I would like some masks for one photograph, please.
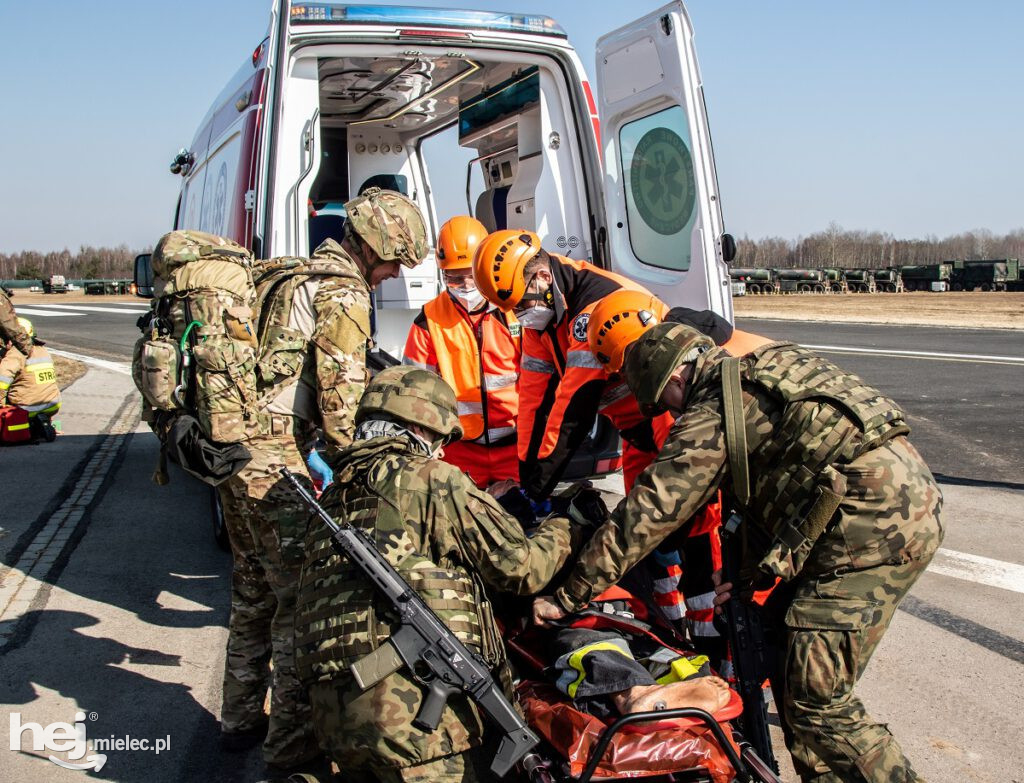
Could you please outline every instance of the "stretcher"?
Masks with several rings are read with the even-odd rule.
[[[583,711],[545,679],[542,636],[526,625],[520,630],[506,635],[506,645],[524,676],[515,689],[529,726],[543,739],[538,752],[523,765],[530,783],[583,783],[642,779],[647,783],[686,781],[694,783],[782,783],[774,771],[759,757],[730,723],[741,714],[743,707],[739,694],[732,690],[730,701],[714,714],[690,708],[635,713],[607,720]],[[616,621],[591,612],[581,621],[589,626],[615,627]],[[620,630],[636,631],[631,623]]]

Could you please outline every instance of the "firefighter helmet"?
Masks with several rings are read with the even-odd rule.
[[[436,248],[438,264],[442,270],[457,270],[468,269],[472,267],[476,249],[489,233],[481,222],[467,215],[458,215],[447,221],[440,229]]]
[[[507,312],[515,308],[523,297],[527,283],[523,272],[527,263],[541,252],[540,238],[536,233],[526,230],[501,230],[492,233],[483,240],[477,250],[473,266],[474,278],[478,289],[490,303]]]
[[[591,350],[609,373],[617,372],[621,369],[625,350],[648,329],[662,321],[668,310],[666,305],[648,291],[621,289],[602,298],[595,306],[590,317],[588,327],[588,342]]]

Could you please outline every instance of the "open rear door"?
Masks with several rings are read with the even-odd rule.
[[[697,309],[711,309],[733,321],[728,271],[723,254],[723,226],[714,160],[690,21],[681,2],[675,2],[599,39],[596,54],[599,112],[603,138],[604,195],[612,269],[644,284],[670,305],[681,305]]]

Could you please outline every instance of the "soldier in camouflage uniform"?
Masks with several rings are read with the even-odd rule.
[[[233,553],[232,603],[222,705],[222,744],[226,750],[242,750],[255,744],[266,730],[262,753],[272,774],[285,774],[319,755],[310,719],[310,706],[295,673],[293,647],[294,610],[308,510],[277,471],[284,465],[297,475],[308,476],[304,458],[313,447],[317,427],[323,431],[329,463],[352,441],[355,409],[366,382],[365,354],[370,335],[370,291],[384,279],[397,277],[401,266],[414,267],[422,261],[427,251],[425,224],[415,203],[397,193],[373,189],[346,203],[349,219],[342,243],[327,239],[307,262],[299,259],[273,259],[257,270],[261,341],[258,367],[265,420],[245,443],[253,458],[243,470],[220,487],[225,519]],[[262,709],[269,684],[272,690],[269,729]]]
[[[543,588],[570,554],[570,521],[551,516],[527,539],[517,521],[458,468],[439,459],[443,444],[462,436],[454,391],[433,372],[404,365],[384,370],[371,381],[356,413],[357,436],[335,467],[335,481],[320,501],[333,516],[364,530],[397,570],[465,644],[479,653],[501,680],[509,683],[503,644],[492,613],[493,590],[529,595]],[[459,695],[448,701],[437,730],[428,735],[411,726],[424,694],[405,668],[385,667],[386,677],[362,692],[350,672],[354,665],[366,665],[391,648],[384,644],[396,626],[360,569],[333,553],[325,525],[309,529],[296,613],[296,659],[301,679],[309,688],[318,740],[343,771],[346,780],[471,782],[487,775],[488,760],[481,762],[484,727],[474,703]]]
[[[678,418],[659,456],[606,525],[595,534],[572,573],[552,597],[535,601],[535,618],[541,623],[577,609],[618,579],[721,488],[729,505],[742,513],[746,542],[741,585],[719,585],[719,605],[734,588],[743,596],[782,578],[767,606],[780,635],[779,668],[772,680],[794,766],[804,781],[866,781],[891,783],[920,780],[885,725],[874,722],[852,691],[902,599],[926,567],[942,540],[941,495],[926,464],[905,437],[909,431],[899,407],[853,375],[793,343],[771,343],[735,360],[686,325],[662,324],[651,329],[631,347],[623,370],[641,405],[668,408]]]
[[[23,329],[19,323],[14,307],[9,298],[7,289],[2,289],[0,293],[0,348],[8,342],[12,343],[23,355],[29,355],[33,347],[33,340]]]

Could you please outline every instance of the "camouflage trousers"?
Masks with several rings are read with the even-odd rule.
[[[306,761],[319,753],[312,726],[308,697],[297,677],[294,661],[294,614],[302,551],[294,552],[292,528],[302,527],[309,515],[294,497],[289,497],[286,485],[274,484],[261,500],[250,496],[252,477],[248,468],[222,485],[220,490],[233,556],[231,608],[223,690],[222,729],[229,732],[250,729],[264,721],[263,707],[269,687],[271,694],[269,728],[262,750],[266,763],[286,767]],[[305,472],[297,449],[294,457],[281,462],[296,472]]]
[[[773,680],[776,702],[780,705],[784,735],[800,779],[817,783],[901,783],[920,780],[886,725],[873,721],[853,691],[891,621],[897,607],[929,563],[944,536],[939,517],[941,494],[926,466],[910,445],[903,441],[853,464],[851,489],[840,508],[840,520],[818,541],[825,555],[817,561],[821,566],[832,557],[833,569],[793,580],[794,584],[781,586],[768,602],[779,608],[775,618],[781,618],[781,672]],[[906,537],[898,554],[885,553],[880,540],[890,542]]]

